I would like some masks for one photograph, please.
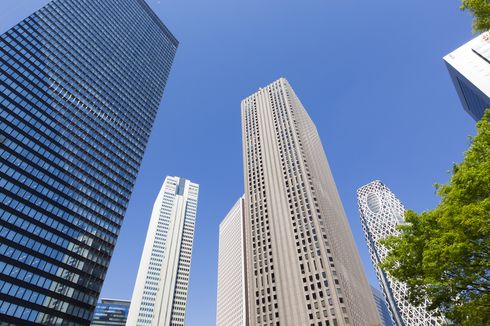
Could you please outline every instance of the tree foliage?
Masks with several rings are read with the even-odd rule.
[[[407,284],[409,291],[408,300],[417,305],[428,299],[429,309],[442,314],[454,325],[473,326],[490,325],[490,144],[490,110],[487,110],[484,117],[477,125],[477,135],[471,139],[471,144],[465,155],[464,162],[454,165],[450,182],[445,185],[436,185],[437,193],[441,199],[440,204],[432,210],[419,214],[408,210],[405,215],[406,223],[399,226],[401,233],[398,237],[392,236],[380,242],[389,249],[389,254],[380,266],[394,278]]]
[[[490,0],[462,0],[461,10],[468,10],[472,12],[473,16],[473,32],[482,32],[486,31],[490,29]]]

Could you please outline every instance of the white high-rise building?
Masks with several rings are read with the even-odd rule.
[[[373,296],[365,275],[352,233],[333,179],[316,127],[291,87],[283,77],[244,99],[241,104],[245,194],[245,261],[248,322],[255,326],[377,326],[380,322]]]
[[[476,120],[480,120],[483,116],[485,109],[490,108],[490,32],[486,32],[476,37],[444,57],[445,62],[464,109]]]
[[[396,229],[397,224],[404,223],[404,206],[389,189],[381,182],[376,180],[358,189],[358,203],[361,220],[372,262],[375,267],[377,276],[389,309],[390,313],[395,325],[400,326],[427,326],[442,325],[441,320],[427,312],[424,306],[415,307],[405,299],[407,292],[407,286],[403,283],[394,280],[382,270],[376,266],[387,256],[387,248],[378,243],[379,241],[391,235],[398,235],[400,231]]]
[[[221,223],[219,231],[219,247],[218,270],[217,309],[217,317],[216,326],[242,326],[246,325],[245,295],[244,252],[243,225],[243,207],[244,199],[242,196],[235,204]]]
[[[177,177],[167,177],[158,195],[154,205],[132,297],[127,326],[184,326],[191,260],[198,196],[199,186],[191,181]]]

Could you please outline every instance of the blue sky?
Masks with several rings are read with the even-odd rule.
[[[434,207],[438,201],[431,184],[447,181],[453,162],[460,161],[468,144],[468,135],[475,133],[474,122],[463,110],[442,60],[444,55],[471,39],[471,16],[459,11],[459,0],[366,1],[296,0],[252,0],[240,1],[218,0],[147,0],[181,43],[141,168],[101,296],[130,299],[153,202],[166,175],[183,176],[201,185],[191,273],[186,326],[215,325],[218,233],[219,223],[243,191],[240,113],[240,100],[281,76],[288,79],[316,124],[321,137],[370,282],[377,285],[360,224],[355,192],[358,187],[374,179],[380,179],[391,188],[408,208],[421,211]],[[1,0],[0,5],[0,33],[42,5],[48,0]]]

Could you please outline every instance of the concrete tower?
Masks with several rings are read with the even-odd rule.
[[[241,104],[245,195],[245,224],[246,274],[248,309],[248,318],[251,325],[297,326],[340,325],[374,326],[381,324],[370,288],[366,279],[353,237],[345,214],[316,128],[288,82],[282,78],[242,100]]]

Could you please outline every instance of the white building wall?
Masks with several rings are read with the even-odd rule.
[[[217,298],[217,326],[242,326],[246,325],[244,271],[243,215],[243,196],[235,204],[221,223],[219,233],[218,283]]]
[[[455,50],[444,57],[449,72],[461,101],[464,108],[475,120],[479,120],[483,115],[484,109],[490,107],[490,31],[479,35]]]
[[[382,270],[376,267],[387,255],[388,251],[385,247],[379,244],[379,241],[391,235],[398,235],[397,225],[404,222],[404,214],[405,208],[392,192],[381,182],[376,180],[358,189],[358,204],[361,217],[361,221],[371,258],[373,264],[391,315],[395,325],[400,326],[427,326],[442,325],[441,320],[428,313],[424,306],[415,307],[408,302],[405,298],[407,291],[407,286],[403,283],[397,282],[390,277]]]
[[[444,61],[445,61],[457,70],[473,84],[489,97],[490,97],[490,63],[487,61],[490,60],[490,33],[488,32],[477,36],[444,57]]]
[[[199,186],[185,179],[177,177],[167,177],[155,201],[133,293],[127,324],[129,326],[155,326],[184,325],[185,314],[191,259]]]

